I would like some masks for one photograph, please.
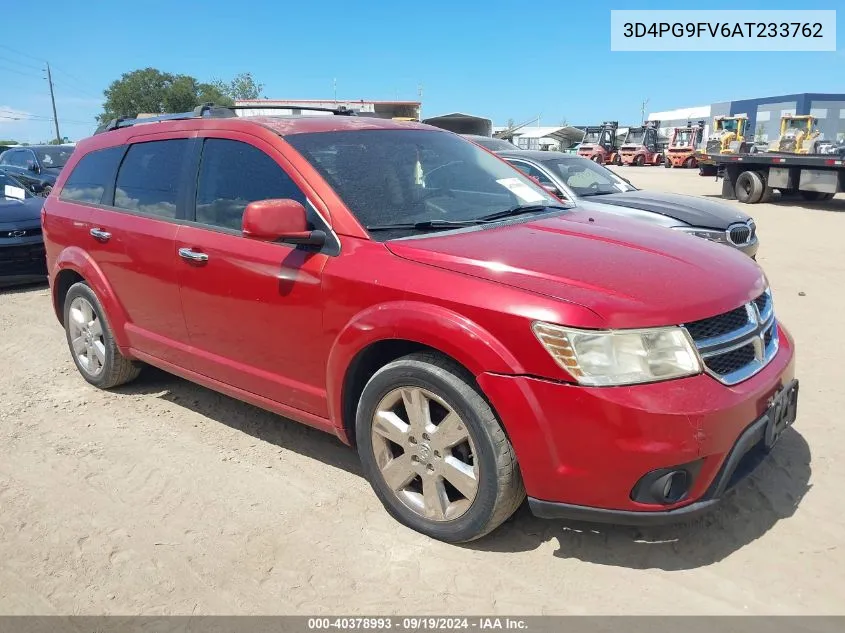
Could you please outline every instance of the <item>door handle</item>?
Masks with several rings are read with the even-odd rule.
[[[90,235],[100,242],[107,242],[111,237],[111,233],[110,233],[99,228],[92,228],[90,231]]]
[[[195,251],[190,248],[179,248],[178,253],[180,257],[188,261],[194,262],[198,262],[202,263],[207,262],[209,258],[207,254],[200,252]]]

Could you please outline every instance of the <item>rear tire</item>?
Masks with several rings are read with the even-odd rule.
[[[684,168],[689,169],[693,169],[697,166],[697,162],[695,158],[694,157],[690,157],[685,160],[684,164]]]
[[[64,324],[68,343],[72,358],[80,373],[87,382],[102,389],[107,389],[127,383],[135,379],[140,373],[142,366],[138,363],[124,357],[119,351],[100,301],[90,287],[84,282],[78,282],[71,286],[64,299]]]
[[[475,387],[473,378],[462,367],[436,353],[415,353],[392,362],[377,371],[365,386],[358,405],[356,419],[356,440],[365,475],[385,508],[396,520],[414,530],[436,539],[452,543],[468,542],[484,536],[510,517],[525,498],[525,490],[513,448],[491,407]]]
[[[597,163],[599,164],[603,164],[603,159],[601,155],[600,154],[596,154],[592,156],[592,160]]]
[[[764,193],[765,185],[759,173],[752,171],[746,171],[739,174],[736,181],[735,190],[736,199],[741,202],[749,204],[754,204],[760,201]]]
[[[644,165],[645,160],[643,155],[637,155],[632,162],[632,165],[635,166],[640,167]]]
[[[667,168],[667,169],[672,167],[672,164],[670,160],[665,160],[664,163],[664,167]]]

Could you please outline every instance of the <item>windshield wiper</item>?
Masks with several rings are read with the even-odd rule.
[[[497,212],[475,218],[474,221],[480,223],[489,222],[501,219],[512,217],[529,213],[539,212],[548,209],[568,209],[572,207],[564,205],[551,203],[552,204],[532,204],[520,205]]]
[[[478,222],[474,220],[457,221],[439,220],[432,220],[430,221],[424,221],[413,223],[400,223],[366,226],[367,231],[402,230],[414,230],[419,231],[457,228],[476,225]]]
[[[538,212],[547,209],[568,209],[572,207],[553,203],[551,204],[541,204],[521,205],[479,217],[465,220],[435,220],[412,223],[401,223],[365,226],[368,231],[398,230],[411,230],[420,231],[459,228],[489,223],[502,219],[529,213]]]

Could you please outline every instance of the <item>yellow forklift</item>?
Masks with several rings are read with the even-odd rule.
[[[748,117],[744,114],[730,116],[715,116],[713,120],[713,128],[708,138],[703,151],[698,151],[696,155],[697,161],[700,168],[700,175],[716,175],[716,166],[711,157],[715,155],[742,153],[748,150],[745,139]]]
[[[781,117],[780,136],[769,144],[768,151],[773,152],[800,154],[817,154],[820,132],[816,129],[817,121],[816,117],[809,115],[789,115]]]

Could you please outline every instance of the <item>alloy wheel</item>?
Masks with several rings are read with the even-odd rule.
[[[69,311],[69,335],[74,356],[82,369],[93,378],[102,374],[105,363],[105,344],[102,323],[90,302],[82,296],[73,299]]]
[[[452,407],[437,395],[423,388],[408,386],[392,390],[379,401],[372,422],[372,442],[375,459],[382,477],[395,496],[407,507],[421,517],[435,521],[450,521],[463,515],[470,507],[477,494],[479,477],[475,447],[468,427]]]

